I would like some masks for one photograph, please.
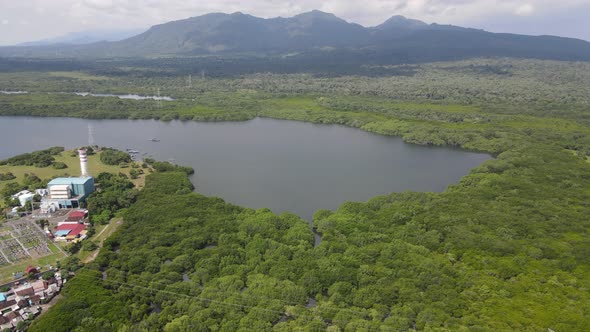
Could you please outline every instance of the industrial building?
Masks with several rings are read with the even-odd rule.
[[[21,206],[22,207],[24,207],[26,203],[33,200],[34,194],[31,192],[27,190],[24,190],[12,195],[13,200],[14,199],[18,199]]]
[[[80,207],[80,203],[85,201],[88,196],[94,192],[94,178],[88,175],[87,155],[85,149],[80,149],[79,152],[81,172],[81,177],[58,178],[54,179],[49,182],[47,187],[48,195],[42,199],[41,206],[41,212],[46,214],[62,208],[75,208]]]
[[[94,192],[94,177],[73,177],[71,178],[58,178],[54,179],[48,183],[49,196],[49,200],[59,205],[59,208],[76,208],[80,206],[80,202],[84,202],[90,194]]]

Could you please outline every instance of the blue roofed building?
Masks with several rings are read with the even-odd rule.
[[[76,208],[80,206],[80,203],[85,201],[88,196],[94,192],[94,177],[71,177],[69,178],[57,178],[52,180],[48,183],[49,199],[53,204],[59,205],[59,208]]]
[[[78,152],[80,160],[81,177],[66,177],[56,178],[50,181],[47,186],[48,195],[42,198],[40,208],[41,214],[49,214],[63,208],[76,208],[80,207],[80,203],[85,202],[88,196],[92,194],[95,189],[94,178],[89,176],[88,167],[88,161],[86,149],[80,148]]]

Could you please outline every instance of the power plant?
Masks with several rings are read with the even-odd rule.
[[[50,213],[63,208],[76,208],[80,207],[80,203],[85,201],[88,196],[94,192],[94,178],[89,175],[88,164],[88,158],[86,148],[80,148],[78,151],[80,162],[80,177],[55,178],[48,183],[48,195],[42,198],[41,205],[41,213]]]

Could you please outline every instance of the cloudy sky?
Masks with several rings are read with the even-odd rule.
[[[590,0],[381,0],[285,0],[87,0],[0,0],[0,45],[7,45],[59,36],[71,32],[90,30],[103,30],[146,28],[152,25],[212,12],[242,12],[262,17],[290,16],[314,9],[333,13],[349,21],[368,26],[376,25],[393,15],[401,15],[426,21],[480,28],[495,32],[511,32],[536,35],[549,34],[585,39],[590,41]]]

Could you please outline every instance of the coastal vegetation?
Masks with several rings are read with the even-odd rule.
[[[372,77],[342,73],[328,78],[322,75],[273,73],[202,77],[188,86],[186,76],[177,74],[175,66],[117,68],[83,70],[75,73],[13,72],[0,74],[7,89],[30,91],[22,95],[0,95],[0,115],[62,116],[199,121],[246,120],[261,117],[346,125],[379,134],[400,136],[409,143],[440,146],[447,145],[491,153],[496,158],[486,162],[441,193],[394,193],[362,202],[346,202],[337,211],[318,210],[312,225],[322,236],[321,244],[314,247],[313,234],[306,221],[292,214],[275,215],[267,209],[251,210],[195,193],[187,177],[191,170],[150,161],[157,172],[146,177],[145,189],[128,202],[123,224],[105,243],[96,260],[77,271],[64,290],[64,299],[32,325],[30,331],[152,331],[218,330],[222,331],[359,330],[526,330],[589,331],[590,301],[590,163],[586,160],[590,150],[590,71],[587,63],[502,59],[480,59],[467,61],[381,68],[404,70],[404,74]],[[151,96],[158,87],[175,101],[125,100],[114,97],[83,97],[59,92],[132,93]],[[111,182],[126,192],[125,181],[114,176]],[[110,197],[97,205],[107,211]]]
[[[529,146],[502,155],[478,168],[444,193],[404,193],[377,197],[365,203],[346,203],[336,211],[317,211],[313,223],[323,235],[323,243],[314,248],[312,234],[305,221],[291,214],[276,215],[265,209],[256,211],[238,207],[194,193],[185,173],[155,173],[147,177],[145,188],[125,215],[125,223],[106,243],[96,260],[79,271],[66,290],[65,299],[32,326],[32,331],[67,330],[91,331],[99,325],[104,332],[130,329],[177,331],[198,329],[209,330],[276,330],[340,328],[344,330],[373,329],[397,330],[466,329],[474,330],[543,329],[582,331],[588,329],[587,310],[590,299],[586,291],[589,284],[587,224],[585,220],[590,173],[587,163],[565,151],[550,147],[536,148]],[[567,165],[568,169],[559,176],[541,181],[545,174]],[[569,197],[566,207],[554,196]],[[566,182],[577,177],[579,186]]]
[[[105,148],[100,155],[100,159],[104,164],[109,165],[116,165],[125,164],[131,162],[131,158],[129,154],[125,152],[110,148]]]
[[[122,173],[116,174],[102,172],[95,179],[96,183],[100,186],[100,189],[88,196],[87,205],[90,217],[90,221],[94,224],[107,224],[115,214],[119,210],[130,206],[136,199],[138,192],[133,183],[129,180],[128,176]]]
[[[4,160],[0,161],[0,165],[17,166],[33,166],[41,168],[46,167],[52,165],[55,161],[54,156],[59,154],[64,151],[64,147],[54,147],[49,149],[28,153],[23,154]]]

